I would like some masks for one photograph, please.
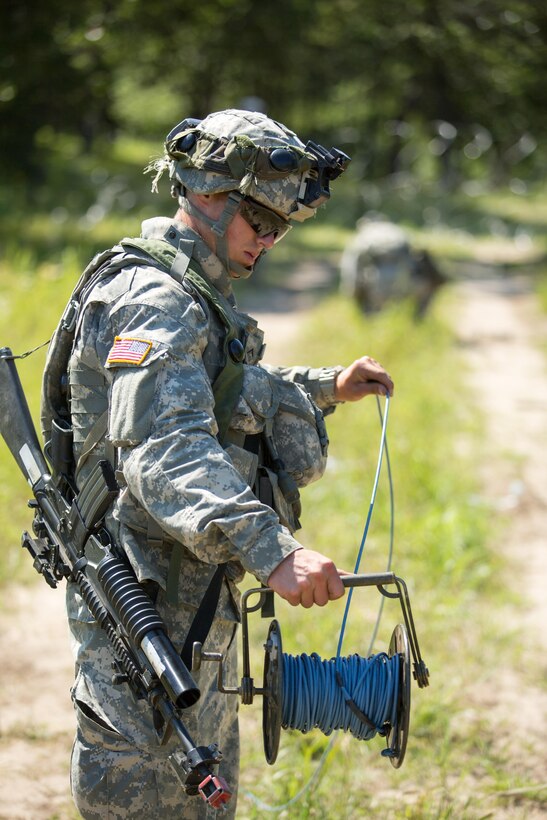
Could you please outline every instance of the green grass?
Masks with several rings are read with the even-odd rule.
[[[28,271],[25,254],[21,253],[19,257],[12,258],[9,264],[0,263],[0,300],[2,320],[0,326],[0,347],[10,347],[15,355],[20,355],[48,340],[55,328],[61,312],[70,291],[70,284],[74,276],[74,265],[70,253],[57,265],[42,265],[32,276]],[[0,540],[0,582],[10,579],[30,576],[30,557],[18,547],[22,528],[28,529],[32,518],[26,506],[29,489],[3,442],[0,446],[0,518],[2,526]],[[36,426],[39,431],[39,397],[42,373],[47,353],[42,349],[16,364],[32,411]]]
[[[539,301],[543,311],[547,313],[547,267],[543,266],[540,270],[536,281],[537,285],[537,290]]]

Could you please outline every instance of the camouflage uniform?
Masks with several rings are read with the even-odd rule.
[[[254,320],[236,309],[227,271],[196,233],[182,223],[160,218],[143,223],[143,237],[168,240],[178,248],[176,278],[150,265],[131,265],[98,282],[85,297],[69,368],[70,405],[80,485],[98,458],[109,456],[108,447],[115,448],[121,493],[106,523],[126,554],[141,582],[150,585],[174,645],[181,650],[194,614],[218,563],[228,562],[216,615],[204,649],[228,654],[228,683],[236,684],[236,629],[238,618],[238,583],[246,569],[264,583],[281,561],[300,546],[289,531],[295,525],[293,513],[276,484],[276,477],[260,465],[261,455],[242,448],[246,436],[273,429],[281,446],[292,443],[295,432],[301,437],[292,471],[295,483],[304,484],[322,474],[327,447],[320,415],[298,386],[291,393],[308,405],[307,428],[288,412],[273,419],[273,409],[290,409],[291,397],[282,393],[288,383],[300,383],[326,413],[334,409],[334,377],[339,368],[285,370],[262,367],[263,337]],[[167,759],[174,742],[157,745],[148,704],[136,702],[126,684],[112,685],[111,648],[73,585],[68,584],[67,603],[77,671],[73,692],[78,724],[72,759],[72,787],[76,805],[84,818],[203,818],[216,815],[200,798],[186,797]],[[221,369],[224,328],[206,301],[185,280],[185,269],[190,263],[228,299],[245,334],[244,385],[224,448],[218,441],[211,382]],[[198,703],[184,712],[185,722],[197,745],[217,742],[225,757],[218,770],[236,790],[238,763],[237,697],[216,692],[217,665],[205,662],[195,677],[203,695]],[[83,454],[89,432],[107,409],[109,435],[95,443],[89,455]],[[269,479],[272,507],[257,498],[257,476]],[[167,591],[172,578],[174,546],[178,545],[177,594]],[[299,468],[298,455],[311,449],[319,455]],[[235,815],[235,796],[228,805],[227,817]]]

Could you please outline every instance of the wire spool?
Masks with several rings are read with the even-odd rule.
[[[273,764],[277,758],[282,728],[292,728],[304,732],[317,727],[327,735],[339,729],[351,732],[357,739],[368,740],[378,734],[387,737],[388,748],[381,753],[389,757],[393,766],[398,769],[403,763],[408,735],[410,708],[410,662],[409,643],[405,627],[399,623],[392,635],[388,654],[383,653],[365,658],[356,655],[324,661],[317,655],[295,657],[283,654],[280,627],[275,619],[270,625],[265,648],[263,694],[263,735],[265,756],[268,763]]]

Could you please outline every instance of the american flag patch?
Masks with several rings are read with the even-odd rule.
[[[124,363],[139,365],[145,360],[152,347],[152,341],[125,337],[120,337],[116,337],[107,359],[107,364]]]

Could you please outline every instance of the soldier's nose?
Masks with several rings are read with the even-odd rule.
[[[272,248],[274,244],[277,235],[276,231],[272,231],[272,232],[263,236],[257,237],[259,243],[264,249],[268,250]]]

